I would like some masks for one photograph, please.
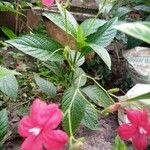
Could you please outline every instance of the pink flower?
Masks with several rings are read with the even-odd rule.
[[[125,123],[121,125],[120,126],[118,129],[118,133],[122,140],[131,140],[133,145],[136,150],[146,150],[148,143],[147,139],[150,134],[150,125],[148,121],[148,113],[146,109],[145,109],[141,111],[139,110],[126,110],[127,115],[128,119],[130,122],[125,124]]]
[[[42,4],[47,7],[51,6],[54,2],[56,0],[42,0]],[[57,2],[64,2],[64,0],[60,0]]]
[[[42,0],[42,4],[46,6],[47,7],[51,6],[54,2],[54,0]]]
[[[21,120],[19,124],[18,131],[21,136],[26,138],[21,147],[21,150],[43,150],[43,147],[47,149],[45,150],[58,150],[62,149],[65,144],[68,140],[68,135],[64,132],[60,130],[55,130],[55,128],[57,128],[60,123],[62,119],[62,113],[61,111],[56,104],[50,104],[48,105],[44,102],[39,99],[35,99],[31,107],[29,116],[24,116]]]

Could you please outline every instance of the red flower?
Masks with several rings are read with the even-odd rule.
[[[54,2],[54,0],[42,0],[42,4],[48,7],[51,6]]]
[[[146,150],[148,143],[147,139],[150,134],[150,125],[148,121],[148,113],[146,109],[145,109],[141,111],[139,110],[126,110],[127,115],[128,119],[130,122],[125,124],[125,123],[121,125],[120,126],[118,129],[118,133],[122,140],[131,140],[133,145],[136,150]]]
[[[54,2],[56,0],[42,0],[42,4],[46,6],[47,7],[51,6]],[[60,0],[57,2],[64,2],[64,0]]]
[[[68,140],[68,135],[64,132],[60,130],[55,130],[53,129],[57,128],[60,123],[62,119],[62,113],[61,111],[56,104],[50,104],[48,105],[44,102],[39,99],[35,99],[31,107],[30,114],[29,116],[24,116],[20,122],[19,125],[18,129],[19,133],[22,137],[27,137],[23,143],[21,147],[21,150],[43,150],[43,147],[47,148],[45,149],[48,150],[58,150],[62,149],[65,144]]]

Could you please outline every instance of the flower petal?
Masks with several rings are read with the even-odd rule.
[[[30,136],[26,138],[21,147],[21,150],[42,150],[43,148],[41,138],[42,137],[38,136],[30,135]]]
[[[47,116],[47,121],[44,126],[44,130],[51,129],[55,129],[60,123],[62,119],[62,113],[58,106],[59,105],[53,104],[49,104],[48,106],[44,111],[42,115],[43,119],[45,117],[46,118]]]
[[[121,124],[123,125],[120,125],[118,129],[118,133],[121,139],[123,140],[127,140],[133,137],[134,135],[135,133],[136,135],[137,129],[134,125],[125,124]]]
[[[62,149],[67,142],[68,140],[68,135],[64,132],[60,130],[52,130],[54,131],[50,131],[43,133],[43,143],[46,149],[49,150],[58,150]]]
[[[54,0],[42,0],[42,4],[48,7],[51,6],[54,2]]]
[[[127,116],[130,122],[135,125],[140,126],[146,125],[148,122],[148,114],[146,109],[142,110],[144,111],[136,110],[131,110],[133,109],[129,110],[126,110]]]
[[[31,106],[30,113],[30,117],[34,125],[37,126],[37,125],[40,126],[44,124],[46,123],[44,122],[48,121],[44,119],[46,118],[42,118],[41,115],[43,111],[47,108],[47,104],[43,101],[39,99],[35,99]]]
[[[30,115],[31,119],[34,124],[35,127],[40,127],[45,129],[46,130],[48,129],[46,128],[52,129],[56,128],[60,123],[62,119],[62,113],[57,104],[50,104],[48,105],[44,102],[39,99],[36,99],[33,103],[31,107]]]
[[[147,136],[144,134],[137,133],[132,139],[132,141],[133,145],[136,150],[146,150],[148,145]]]
[[[140,125],[143,126],[147,125],[148,123],[148,110],[147,109],[143,109],[143,111],[141,111]]]
[[[150,136],[150,124],[147,124],[146,128],[145,128],[147,132],[147,136]]]
[[[29,136],[31,133],[30,134],[29,130],[34,127],[33,126],[31,119],[30,120],[29,116],[24,116],[19,123],[18,127],[18,131],[20,135],[20,136],[25,137]]]

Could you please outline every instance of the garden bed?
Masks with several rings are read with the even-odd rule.
[[[33,72],[45,74],[44,73],[47,69],[46,67],[42,66],[42,68],[38,68],[38,66],[41,66],[41,63],[37,62],[34,60],[29,56],[20,56],[17,60],[12,57],[13,56],[8,53],[13,50],[11,49],[10,49],[4,54],[3,55],[5,59],[5,66],[13,68],[17,65],[18,61],[19,63],[17,69],[18,70],[24,70],[24,72],[23,76],[20,76],[20,83],[23,83],[22,87],[18,94],[17,102],[12,102],[8,103],[9,116],[9,130],[7,139],[5,143],[4,148],[6,150],[17,150],[19,149],[21,145],[23,140],[18,136],[17,129],[18,123],[22,115],[24,115],[28,113],[28,109],[22,109],[22,106],[30,105],[30,102],[34,99],[34,95],[36,95],[36,97],[41,97],[45,96],[35,85],[32,73],[32,70]],[[118,122],[117,113],[113,113],[115,114],[112,114],[107,117],[103,116],[99,117],[99,121],[100,127],[96,130],[94,131],[87,128],[82,125],[80,127],[77,131],[76,136],[77,137],[84,137],[85,139],[84,146],[83,144],[82,149],[86,150],[90,149],[97,150],[101,147],[102,150],[111,150],[114,145],[114,139],[116,136],[116,134],[118,126]],[[105,82],[106,89],[108,88],[119,87],[123,87],[122,85],[125,83],[123,75],[123,71],[125,68],[125,61],[122,56],[121,51],[120,52],[120,57],[119,62],[121,62],[122,63],[118,64],[118,58],[115,52],[114,53],[114,49],[113,45],[112,45],[108,47],[108,50],[111,55],[112,59],[114,65],[112,73],[109,73],[109,77]],[[91,73],[90,74],[90,75],[94,75],[99,73],[98,70],[100,71],[103,65],[100,63],[96,62],[92,63],[92,60],[91,60],[87,62],[87,63],[92,65],[92,70],[87,69],[86,71]],[[55,102],[59,103],[60,102],[62,97],[58,96],[55,101]],[[91,65],[90,67],[86,64],[82,67],[89,68],[87,67],[91,68]],[[26,71],[24,64],[25,64],[29,67]],[[130,87],[124,87],[125,91]],[[99,59],[96,55],[94,59]],[[120,95],[125,94],[122,92],[120,92]],[[120,50],[123,48],[121,45]],[[98,65],[99,67],[100,68],[96,69]],[[64,149],[67,150],[68,148]],[[42,70],[42,72],[39,71]]]
[[[0,114],[0,149],[9,150],[18,150],[22,146],[26,149],[33,150],[40,149],[61,149],[65,150],[72,149],[76,150],[80,149],[85,150],[125,150],[129,149],[146,150],[148,146],[147,140],[149,136],[149,130],[150,126],[148,120],[150,92],[145,88],[147,85],[142,83],[150,83],[150,73],[148,68],[144,73],[133,67],[144,65],[146,69],[150,59],[147,52],[148,48],[139,48],[136,46],[145,46],[149,47],[150,41],[150,22],[148,21],[150,17],[149,4],[146,2],[134,2],[114,1],[110,3],[87,0],[83,2],[77,0],[60,2],[52,2],[43,0],[39,4],[38,2],[28,3],[20,1],[8,2],[0,2],[0,16],[5,19],[0,20],[0,47]],[[132,83],[134,77],[129,75],[133,70],[135,75],[141,79],[145,78]],[[136,55],[125,55],[126,53],[139,49],[141,53],[133,53]],[[130,88],[136,83],[142,84],[138,84],[141,89],[136,88],[137,92]],[[24,6],[32,8],[25,11]],[[123,141],[128,139],[129,143]]]

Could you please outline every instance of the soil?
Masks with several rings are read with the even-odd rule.
[[[21,147],[22,140],[18,139],[16,139],[11,141],[10,141],[5,144],[4,150],[20,150],[20,145]]]
[[[92,130],[90,130],[85,127],[81,126],[77,132],[77,134],[80,138],[81,136],[85,138],[85,140],[84,144],[82,148],[84,150],[111,150],[114,143],[114,140],[117,132],[116,131],[118,126],[117,119],[117,114],[113,114],[107,117],[100,117],[99,120],[100,124],[100,128],[99,129],[94,131]]]

